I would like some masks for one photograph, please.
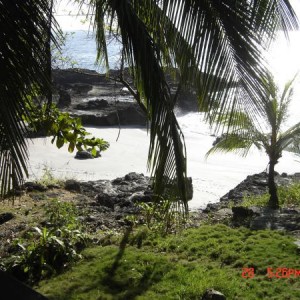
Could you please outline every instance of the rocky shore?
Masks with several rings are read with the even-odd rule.
[[[145,126],[147,121],[145,114],[135,100],[127,88],[118,79],[119,74],[118,71],[110,71],[108,76],[90,70],[82,69],[70,69],[62,70],[58,69],[53,71],[53,82],[55,89],[55,100],[59,108],[70,113],[72,116],[81,117],[83,125],[102,126]],[[179,95],[176,109],[187,112],[194,111],[198,109],[196,96],[192,93],[182,90]],[[171,91],[175,95],[177,85],[175,81],[170,78],[169,80]],[[125,71],[124,79],[134,90],[132,79]]]
[[[254,230],[265,229],[271,229],[282,230],[291,232],[297,236],[300,236],[300,207],[294,207],[284,208],[277,210],[270,209],[266,207],[251,207],[247,208],[240,206],[242,201],[245,196],[268,194],[268,187],[267,185],[268,175],[265,171],[261,173],[247,176],[247,178],[220,198],[220,202],[209,204],[207,206],[203,211],[203,213],[211,214],[220,218],[228,217],[231,219],[233,227],[242,225],[250,228]],[[296,173],[291,175],[284,173],[281,174],[277,173],[275,179],[277,186],[287,186],[291,184],[300,182],[300,173]]]

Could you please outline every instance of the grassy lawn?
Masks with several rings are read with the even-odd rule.
[[[184,230],[180,234],[163,237],[157,237],[143,227],[133,232],[126,232],[122,235],[103,241],[101,246],[86,249],[83,253],[84,259],[77,263],[69,270],[62,274],[48,280],[42,281],[36,289],[49,298],[65,300],[76,299],[200,299],[206,289],[213,288],[221,292],[229,299],[300,299],[300,277],[291,274],[284,278],[268,278],[267,268],[271,267],[275,274],[277,268],[287,268],[300,270],[299,252],[291,237],[275,231],[251,231],[244,228],[234,229],[220,225],[204,225],[197,229]],[[242,278],[243,267],[256,269],[254,278]],[[278,276],[287,275],[279,271]]]

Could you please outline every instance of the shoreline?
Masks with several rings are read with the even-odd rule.
[[[29,141],[29,161],[30,165],[29,170],[30,175],[29,180],[36,180],[44,173],[43,168],[47,168],[53,175],[61,179],[69,179],[71,178],[82,181],[112,180],[118,177],[122,177],[131,172],[142,173],[147,176],[151,175],[147,171],[147,159],[149,140],[146,129],[141,127],[132,127],[122,128],[118,141],[116,141],[119,129],[108,127],[87,127],[87,131],[98,137],[106,139],[111,145],[109,149],[102,153],[102,157],[94,159],[84,160],[80,160],[74,159],[75,153],[69,153],[66,147],[57,150],[56,146],[51,144],[51,138],[36,138]],[[193,183],[194,195],[193,199],[189,201],[189,206],[191,210],[195,210],[206,207],[207,203],[214,203],[219,202],[220,198],[242,181],[249,175],[264,171],[267,164],[264,154],[254,150],[247,158],[240,157],[232,153],[224,155],[220,154],[211,156],[206,161],[204,157],[206,152],[210,147],[214,137],[203,134],[193,133],[189,133],[185,135],[187,147],[188,167],[188,176],[192,177]],[[289,174],[299,172],[300,166],[296,162],[296,157],[290,153],[284,152],[283,156],[275,170],[280,173],[285,172]]]
[[[131,96],[116,88],[113,83],[103,76],[95,76],[86,71],[82,73],[69,70],[56,70],[55,81],[61,93],[57,103],[62,105],[63,110],[82,118],[82,122],[86,128],[93,136],[102,138],[110,143],[110,148],[103,152],[101,158],[89,160],[80,160],[74,159],[75,153],[68,153],[66,145],[60,150],[50,143],[50,138],[36,138],[29,143],[30,179],[38,179],[43,173],[43,169],[48,169],[55,176],[62,179],[67,178],[72,178],[83,181],[112,180],[118,177],[122,177],[131,172],[141,173],[148,176],[147,161],[149,142],[145,121],[135,109],[128,109],[133,105]],[[210,203],[219,202],[221,197],[241,182],[249,175],[260,173],[265,170],[268,164],[267,156],[263,153],[256,150],[251,151],[247,157],[241,157],[233,153],[221,154],[213,154],[206,159],[205,155],[212,145],[216,137],[212,133],[211,128],[205,123],[203,114],[193,110],[193,98],[191,94],[183,93],[181,104],[176,109],[177,118],[185,138],[187,154],[187,176],[192,177],[194,194],[193,198],[189,203],[190,209],[195,210],[206,207]],[[285,151],[275,170],[279,173],[293,174],[300,171],[299,157]],[[124,118],[118,121],[116,111]]]

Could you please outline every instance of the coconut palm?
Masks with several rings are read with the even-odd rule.
[[[254,116],[241,111],[235,114],[235,120],[229,121],[228,116],[224,116],[223,122],[228,125],[227,130],[209,151],[206,155],[219,151],[227,152],[230,151],[236,151],[241,154],[246,155],[251,147],[254,146],[260,150],[264,150],[268,156],[269,160],[268,169],[268,185],[270,197],[268,205],[273,208],[279,208],[279,202],[275,180],[275,166],[282,155],[282,151],[293,145],[294,141],[300,137],[300,122],[286,130],[283,130],[283,126],[288,116],[288,107],[293,94],[293,90],[292,85],[296,77],[286,83],[281,94],[275,83],[273,78],[270,74],[263,80],[265,87],[265,92],[260,100],[259,107],[260,114],[256,119]]]
[[[155,177],[155,187],[158,192],[170,181],[177,182],[178,191],[187,210],[186,193],[186,156],[183,136],[173,111],[175,101],[170,92],[165,76],[164,69],[176,68],[179,74],[180,85],[196,90],[199,101],[199,107],[207,111],[211,119],[217,119],[220,112],[235,112],[235,107],[241,105],[253,107],[253,100],[264,88],[260,80],[265,70],[260,50],[268,46],[278,28],[287,31],[298,27],[297,19],[288,0],[237,1],[225,0],[218,1],[212,0],[199,1],[193,0],[170,1],[166,0],[156,1],[152,0],[140,1],[98,0],[91,1],[95,16],[95,26],[98,49],[98,57],[108,65],[108,57],[106,45],[107,24],[119,32],[123,45],[123,51],[127,63],[131,69],[142,105],[147,112],[150,122],[150,139],[149,160]]]
[[[168,183],[176,183],[178,193],[183,202],[185,210],[187,210],[186,176],[186,159],[184,139],[173,110],[175,101],[166,82],[164,71],[166,67],[178,68],[181,86],[192,87],[196,90],[201,108],[206,110],[212,118],[217,118],[217,110],[229,111],[241,103],[251,106],[252,101],[250,95],[259,93],[264,88],[259,80],[265,69],[262,64],[261,49],[268,46],[277,29],[282,29],[286,32],[297,27],[297,19],[288,0],[219,0],[180,0],[176,1],[164,0],[159,1],[149,0],[142,1],[128,0],[80,0],[89,3],[95,14],[94,22],[98,48],[98,58],[108,64],[106,42],[107,24],[117,28],[122,40],[126,62],[131,69],[142,105],[147,112],[150,122],[150,135],[149,164],[155,177],[155,189],[159,194]],[[2,78],[9,86],[10,93],[14,94],[9,107],[4,110],[6,116],[11,116],[12,120],[5,120],[0,127],[5,139],[13,139],[13,147],[10,141],[10,150],[18,167],[18,179],[25,165],[26,151],[18,116],[23,107],[23,98],[30,85],[36,81],[41,83],[44,58],[43,46],[37,44],[37,40],[42,41],[41,35],[48,33],[44,29],[45,19],[49,19],[48,0],[15,1],[3,4],[0,0],[0,20],[1,28],[8,28],[6,34],[2,34],[1,47],[6,44],[8,49],[5,53],[0,47],[1,54],[8,63],[8,70],[20,79],[17,85],[13,83],[14,77]],[[3,157],[6,147],[0,146],[2,167],[7,164]],[[1,169],[1,177],[6,179],[11,170],[6,167],[5,171]],[[29,52],[35,54],[30,57]],[[21,44],[19,48],[18,39]]]

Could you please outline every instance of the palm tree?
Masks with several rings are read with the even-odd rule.
[[[177,182],[177,191],[183,201],[183,205],[187,211],[186,182],[186,157],[184,139],[173,110],[174,101],[165,78],[164,69],[176,68],[180,76],[180,86],[196,89],[200,107],[206,111],[212,119],[218,120],[218,112],[234,112],[236,107],[241,105],[253,107],[253,95],[259,94],[264,88],[259,78],[266,74],[260,50],[268,46],[278,28],[287,32],[298,27],[297,18],[288,0],[237,1],[225,0],[218,1],[212,0],[199,1],[193,0],[182,0],[174,1],[166,0],[156,1],[152,0],[140,1],[100,0],[91,2],[95,18],[95,26],[98,49],[98,58],[108,65],[108,57],[106,45],[107,24],[117,29],[121,37],[126,61],[131,69],[142,104],[150,120],[150,139],[149,162],[155,175],[155,189],[160,193],[163,187],[170,182]]]
[[[45,50],[45,42],[53,38],[49,30],[49,22],[52,13],[49,8],[49,0],[37,0],[19,1],[16,0],[12,1],[0,1],[0,24],[1,28],[0,35],[0,134],[0,197],[12,188],[16,188],[20,183],[27,172],[26,161],[27,163],[27,147],[24,136],[26,129],[24,122],[22,122],[21,115],[26,113],[26,104],[28,99],[34,91],[38,90],[45,94],[51,89],[50,82],[46,70],[48,54]]]
[[[274,78],[269,74],[263,81],[265,85],[265,92],[259,104],[260,115],[256,118],[246,112],[239,112],[235,114],[235,120],[229,120],[228,116],[224,116],[223,122],[228,125],[226,132],[209,151],[207,154],[208,155],[217,151],[237,151],[245,156],[253,145],[260,150],[264,149],[269,158],[268,179],[268,185],[270,197],[268,205],[272,208],[279,209],[279,202],[275,180],[275,173],[274,169],[279,159],[282,155],[282,151],[292,146],[295,140],[300,137],[300,122],[291,127],[287,130],[283,131],[283,126],[288,116],[288,107],[292,97],[293,92],[292,85],[296,77],[286,83],[283,92],[280,94],[279,90],[274,81]]]
[[[224,112],[234,111],[234,106],[242,104],[252,106],[252,95],[262,91],[263,87],[259,80],[264,72],[260,50],[268,46],[277,29],[282,29],[287,32],[298,27],[297,19],[291,6],[289,0],[241,0],[237,1],[227,0],[180,0],[176,1],[164,0],[147,0],[143,1],[127,0],[80,0],[84,2],[89,2],[95,14],[95,25],[99,60],[103,59],[108,67],[106,40],[107,24],[118,29],[122,40],[126,62],[131,69],[139,95],[150,121],[150,135],[149,164],[155,177],[155,189],[159,194],[167,184],[175,182],[185,211],[187,211],[186,180],[186,157],[184,139],[173,110],[175,101],[166,82],[164,71],[166,67],[177,68],[180,75],[180,84],[188,88],[193,87],[197,92],[200,107],[206,110],[212,118],[216,118],[218,109]],[[0,104],[7,116],[11,116],[10,120],[3,121],[0,127],[4,137],[11,140],[8,144],[18,170],[18,179],[24,169],[26,158],[26,147],[18,117],[24,106],[24,96],[34,81],[45,87],[42,72],[45,60],[42,43],[42,36],[47,36],[45,25],[51,16],[49,9],[49,1],[43,0],[15,1],[3,4],[0,0],[0,24],[6,33],[1,35],[0,54],[8,64],[6,74],[10,71],[13,76],[1,78],[9,88],[10,108],[6,108],[4,102]],[[1,169],[8,164],[4,157],[8,150],[0,144],[0,154],[1,178],[8,178],[9,168]],[[18,84],[14,83],[14,77],[18,78]],[[3,192],[7,186],[2,184]]]

